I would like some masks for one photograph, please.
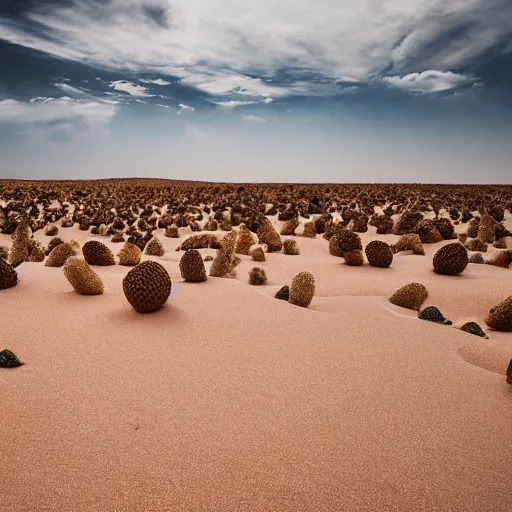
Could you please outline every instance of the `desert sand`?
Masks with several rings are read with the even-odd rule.
[[[512,333],[491,331],[483,321],[490,309],[511,294],[511,269],[472,264],[459,276],[438,275],[432,271],[432,256],[446,241],[425,245],[425,257],[405,252],[395,254],[391,268],[351,267],[329,254],[328,242],[320,236],[310,239],[296,235],[300,256],[266,253],[266,262],[256,263],[243,254],[234,278],[210,278],[204,283],[184,283],[177,266],[183,253],[174,251],[192,232],[181,227],[179,240],[157,235],[167,252],[161,257],[142,257],[162,263],[174,282],[167,305],[148,316],[136,313],[125,299],[121,284],[129,266],[93,267],[106,286],[103,296],[82,296],[73,291],[60,268],[50,268],[41,263],[24,262],[18,267],[19,285],[0,292],[2,322],[0,350],[9,347],[26,365],[0,372],[2,411],[0,418],[0,509],[7,511],[234,511],[510,511],[512,487],[512,388],[503,377],[512,354]],[[455,325],[447,326],[417,319],[417,312],[389,304],[388,297],[410,281],[423,283],[430,293],[424,305],[436,305]],[[276,291],[303,269],[313,273],[317,285],[310,308],[302,308],[274,298]],[[58,229],[62,240],[101,240],[117,254],[122,245],[73,227]],[[264,287],[247,285],[248,272],[254,265],[264,269],[269,281]],[[473,320],[486,329],[489,340],[470,335],[456,327]],[[373,226],[360,235],[364,247],[373,239],[394,243],[398,235],[377,235]],[[40,230],[33,235],[45,245],[50,239]],[[0,234],[0,245],[11,246],[11,236]],[[216,249],[200,249],[201,254],[215,256]],[[272,222],[279,227],[283,224],[271,215]]]

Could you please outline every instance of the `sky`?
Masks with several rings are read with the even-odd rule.
[[[140,177],[242,182],[325,182],[512,183],[512,0],[257,0],[0,0],[0,178],[61,179]]]

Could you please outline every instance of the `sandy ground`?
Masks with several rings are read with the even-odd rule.
[[[430,294],[425,305],[437,305],[457,326],[470,319],[481,323],[489,309],[512,293],[510,271],[485,265],[471,265],[458,277],[438,276],[431,271],[432,254],[443,244],[426,246],[427,256],[398,254],[391,268],[349,267],[329,255],[326,240],[296,237],[302,255],[268,254],[266,263],[255,263],[243,256],[237,279],[215,279],[199,284],[183,283],[179,274],[177,245],[183,241],[159,236],[168,252],[159,260],[169,271],[175,283],[167,307],[152,315],[135,314],[123,296],[121,282],[128,267],[95,268],[107,287],[103,297],[83,297],[74,293],[60,270],[29,262],[19,267],[20,285],[0,293],[2,326],[0,349],[10,348],[27,364],[19,369],[0,371],[1,408],[0,423],[0,511],[320,511],[509,511],[512,494],[512,387],[505,383],[504,372],[512,354],[512,334],[490,332],[487,341],[450,327],[418,321],[414,313],[391,305],[386,298],[400,286],[412,281],[424,283]],[[308,311],[271,297],[301,269],[314,273],[318,291]],[[248,286],[247,273],[254,265],[264,268],[270,281],[266,287]],[[66,240],[105,239],[62,227],[59,235]],[[362,236],[364,246],[373,238],[392,242],[396,236],[376,236],[372,230]],[[0,244],[10,245],[9,237],[0,235]],[[50,240],[39,232],[35,235],[46,243]],[[117,253],[123,244],[109,244]]]

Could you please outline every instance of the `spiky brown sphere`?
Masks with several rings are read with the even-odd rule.
[[[289,255],[300,255],[300,250],[298,246],[297,241],[293,239],[286,239],[283,243],[283,250],[284,254]]]
[[[64,264],[63,271],[65,276],[75,291],[82,295],[99,295],[103,294],[104,286],[101,279],[87,263],[83,258],[72,257],[67,259],[66,263]]]
[[[303,235],[305,237],[311,238],[315,238],[317,234],[317,231],[315,226],[315,222],[311,221],[304,224],[304,228]]]
[[[345,263],[349,266],[362,266],[364,263],[364,258],[362,250],[357,250],[355,251],[350,251],[343,253],[343,257],[345,261]]]
[[[181,275],[186,282],[202,282],[207,280],[207,276],[204,263],[200,253],[194,249],[190,249],[184,253],[180,260],[179,265]]]
[[[11,288],[18,284],[18,275],[15,269],[8,263],[3,259],[0,258],[0,290]]]
[[[292,304],[303,307],[308,307],[311,302],[315,292],[315,280],[313,275],[306,271],[302,271],[293,278],[290,288],[289,297],[288,301]]]
[[[166,302],[170,294],[172,286],[172,281],[167,271],[159,262],[147,261],[138,265],[129,271],[123,280],[123,291],[128,301],[137,312],[142,313],[149,313],[160,309]]]
[[[265,217],[262,222],[257,231],[258,241],[259,243],[267,245],[267,251],[271,253],[272,252],[279,252],[282,248],[282,242],[280,236],[274,228],[270,220]]]
[[[119,260],[119,264],[125,266],[134,266],[139,264],[141,260],[142,255],[142,251],[137,245],[127,242],[126,242],[121,249],[118,254]]]
[[[104,244],[98,241],[88,241],[83,245],[82,252],[84,257],[86,261],[89,265],[102,266],[110,266],[116,264],[112,251]]]
[[[329,251],[331,255],[339,257],[345,257],[343,253],[357,251],[362,251],[362,245],[361,240],[358,234],[342,227],[340,230],[335,232],[329,239]]]
[[[434,256],[433,259],[434,273],[446,275],[456,275],[462,273],[468,264],[469,260],[468,253],[464,246],[457,242],[446,245],[439,249]]]
[[[258,262],[262,262],[266,261],[265,253],[264,252],[262,248],[263,247],[257,246],[250,251],[251,259],[254,261]]]
[[[394,253],[405,251],[411,251],[417,255],[425,255],[424,249],[420,239],[419,235],[415,234],[405,234],[399,239],[396,244],[392,245],[392,249]]]
[[[492,329],[497,331],[508,332],[512,332],[512,296],[510,296],[499,304],[491,309],[488,315],[485,319],[485,323]]]
[[[250,249],[254,242],[252,235],[250,231],[243,222],[239,227],[238,231],[238,235],[235,248],[235,253],[245,255],[249,255]]]
[[[365,253],[369,263],[372,266],[382,268],[386,268],[390,266],[393,260],[393,252],[391,248],[387,243],[378,240],[374,240],[367,245],[365,249]]]
[[[265,285],[267,282],[267,277],[263,268],[255,267],[249,271],[249,284],[252,285]]]
[[[72,256],[77,256],[76,247],[72,243],[68,242],[68,243],[59,244],[52,250],[47,259],[44,266],[53,267],[62,267],[65,263],[68,258]]]
[[[423,284],[417,283],[410,283],[398,289],[389,299],[392,304],[409,309],[418,311],[428,295],[427,289]]]
[[[165,254],[165,250],[162,244],[158,238],[154,237],[147,243],[147,244],[145,248],[145,254],[147,255],[160,257],[164,255]]]
[[[47,248],[46,253],[46,255],[49,255],[55,247],[64,243],[62,239],[60,237],[56,237],[51,240],[50,241]]]

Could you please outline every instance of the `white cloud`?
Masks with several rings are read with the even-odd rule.
[[[398,88],[414,92],[432,93],[437,92],[441,92],[450,90],[474,83],[474,79],[467,76],[450,72],[446,72],[435,70],[430,70],[420,73],[412,73],[402,77],[396,76],[385,77],[383,81]]]
[[[116,113],[116,106],[94,101],[75,100],[69,97],[55,98],[39,97],[31,99],[29,102],[23,102],[12,99],[0,101],[0,122],[25,123],[48,123],[63,122],[75,120],[81,121],[92,127],[97,126],[106,125]]]
[[[109,84],[109,88],[110,87],[118,91],[125,92],[132,96],[145,97],[150,97],[155,96],[149,93],[147,88],[139,85],[136,85],[128,81],[118,80],[119,81],[114,81]]]
[[[180,104],[179,105],[179,109],[177,113],[179,115],[180,115],[184,112],[188,111],[191,112],[195,111],[195,108],[182,103]]]
[[[252,101],[251,101],[229,100],[228,101],[212,102],[215,104],[229,109],[233,109],[239,106],[243,106],[248,105],[255,104],[258,102]]]
[[[140,82],[143,83],[152,84],[162,86],[171,85],[171,82],[166,81],[162,79],[140,79]]]
[[[69,59],[94,63],[111,68],[176,75],[185,83],[213,95],[247,95],[262,99],[302,93],[299,84],[305,80],[291,77],[283,87],[258,77],[278,78],[279,69],[310,70],[330,79],[355,82],[372,80],[391,68],[391,75],[406,76],[412,72],[433,69],[446,72],[462,66],[512,36],[512,2],[503,0],[361,0],[357,2],[334,0],[320,0],[314,5],[308,0],[295,0],[291,2],[228,0],[151,0],[151,5],[160,9],[167,16],[160,24],[147,14],[147,0],[112,0],[100,3],[87,0],[74,0],[71,5],[39,2],[27,15],[29,21],[40,28],[36,33],[18,22],[0,18],[0,39]],[[138,96],[148,95],[146,88],[127,82],[120,82],[117,89]],[[324,95],[328,89],[308,89],[310,94]],[[163,86],[163,78],[144,82]]]
[[[170,107],[167,105],[160,104],[156,104],[157,108],[158,107],[169,109]]]
[[[266,119],[262,117],[255,115],[245,115],[243,119],[248,122],[255,123],[265,123],[266,121]]]

